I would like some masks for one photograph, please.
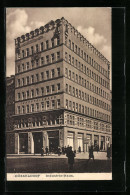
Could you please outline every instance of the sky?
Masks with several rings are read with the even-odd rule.
[[[14,39],[21,35],[31,31],[42,26],[43,26],[51,20],[55,20],[59,18],[64,17],[70,23],[91,43],[111,62],[111,8],[107,7],[97,8],[86,8],[88,7],[79,8],[75,7],[71,8],[50,8],[23,8],[19,7],[21,8],[6,8],[6,76],[14,75],[15,73],[15,43]]]

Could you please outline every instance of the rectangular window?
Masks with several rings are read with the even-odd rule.
[[[41,90],[41,94],[43,97],[44,93],[44,88],[42,86]]]
[[[36,59],[36,64],[37,68],[39,65],[39,61],[40,60]]]
[[[38,44],[36,44],[36,53],[38,53]]]
[[[55,100],[52,100],[52,106],[54,109],[55,105]]]
[[[18,106],[17,109],[17,113],[20,114],[20,106]]]
[[[71,86],[69,86],[69,94],[71,94]]]
[[[56,91],[55,90],[55,86],[53,84],[52,86],[52,92]]]
[[[32,68],[34,68],[34,61],[32,59],[31,64]]]
[[[19,74],[20,70],[20,65],[18,65],[17,67],[17,71]]]
[[[69,62],[71,65],[71,55],[69,55]]]
[[[46,63],[49,63],[49,55],[47,55],[46,58]]]
[[[67,61],[67,52],[65,52],[65,61]]]
[[[73,111],[75,111],[75,102],[73,102]]]
[[[22,50],[22,56],[24,59],[24,50]]]
[[[22,78],[22,86],[24,86],[24,78]]]
[[[20,84],[20,79],[18,79],[17,81],[17,85],[19,88]]]
[[[74,65],[74,57],[72,57],[72,65]]]
[[[46,102],[46,107],[49,108],[49,101]]]
[[[25,95],[23,91],[22,94],[22,100],[24,100]]]
[[[29,96],[29,89],[26,93],[26,97],[28,100]]]
[[[29,62],[26,62],[26,70],[30,69],[29,68]]]
[[[31,98],[35,97],[34,96],[34,90],[31,90]]]
[[[74,52],[74,43],[72,41],[72,49]]]
[[[73,102],[69,101],[69,109],[72,109],[72,103]]]
[[[41,65],[44,65],[44,57],[41,57]]]
[[[41,109],[43,112],[44,108],[44,102],[41,102]]]
[[[46,49],[50,48],[49,47],[49,41],[47,39],[46,44]]]
[[[36,103],[36,111],[40,110],[39,109],[39,103]]]
[[[24,71],[24,64],[22,64],[22,71]]]
[[[37,87],[36,92],[36,96],[39,96],[39,89]]]
[[[61,106],[60,105],[60,99],[57,99],[57,107]]]
[[[46,93],[49,93],[49,86],[46,86]]]
[[[68,93],[68,84],[66,84],[66,93]]]
[[[29,57],[29,48],[27,48],[26,51],[26,56]]]
[[[75,53],[77,53],[77,45],[75,45]]]
[[[57,60],[61,59],[60,58],[60,52],[57,52]]]
[[[53,64],[54,60],[54,54],[55,53],[51,54],[51,61]]]
[[[78,112],[78,103],[76,103],[76,112]]]
[[[44,80],[44,72],[41,72],[41,80]]]
[[[68,100],[66,98],[66,108],[68,108]]]
[[[34,104],[31,104],[31,112],[34,112]]]
[[[36,74],[36,82],[40,81],[39,80],[39,74]]]
[[[49,71],[46,71],[46,79],[49,79]]]
[[[29,83],[29,76],[27,76],[26,81],[27,86]]]
[[[69,40],[69,47],[71,50],[71,40]]]
[[[51,71],[51,77],[54,78],[55,74],[55,72],[53,68]]]
[[[59,92],[60,88],[60,83],[58,83],[57,85],[57,89]]]
[[[34,75],[31,75],[31,83],[34,83]]]
[[[41,42],[41,50],[42,52],[44,48],[43,47],[43,42]]]
[[[20,93],[18,93],[17,98],[19,101],[20,99]]]
[[[57,41],[57,45],[60,45],[60,37],[58,35]]]
[[[27,113],[29,113],[29,105],[27,105],[26,110]]]
[[[51,39],[52,47],[54,47],[54,39]]]
[[[59,78],[60,75],[60,68],[57,68],[57,72]]]
[[[71,79],[71,70],[69,70],[69,79]]]

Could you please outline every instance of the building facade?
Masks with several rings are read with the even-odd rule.
[[[100,150],[106,150],[108,144],[111,144],[112,136],[111,113],[110,77],[110,64],[108,60],[65,19],[63,18],[51,21],[46,25],[19,37],[15,40],[15,103],[14,126],[13,132],[15,137],[15,154],[26,153],[40,153],[42,147],[49,147],[50,152],[56,152],[58,146],[72,146],[73,150],[78,151],[79,145],[82,151],[86,152],[91,144]]]
[[[6,153],[14,153],[15,149],[15,144],[14,146],[15,140],[15,134],[11,132],[14,128],[14,126],[13,117],[15,113],[15,77],[13,74],[11,77],[7,77],[6,80]]]

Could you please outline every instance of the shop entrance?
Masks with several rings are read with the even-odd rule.
[[[105,150],[105,137],[103,136],[101,136],[101,143],[100,150]]]
[[[26,133],[20,133],[19,136],[19,153],[23,153],[24,154],[28,153],[28,134]]]
[[[59,131],[48,131],[49,146],[49,151],[53,153],[57,153],[57,151],[59,144]]]
[[[37,154],[41,153],[41,149],[43,146],[43,139],[42,132],[37,132],[39,133],[33,133],[34,145],[34,153]]]

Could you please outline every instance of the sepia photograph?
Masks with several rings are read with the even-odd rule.
[[[77,180],[112,180],[112,61],[111,52],[112,48],[111,41],[112,31],[111,27],[112,19],[112,11],[111,7],[42,7],[37,8],[14,7],[6,9],[6,181],[12,181]]]

